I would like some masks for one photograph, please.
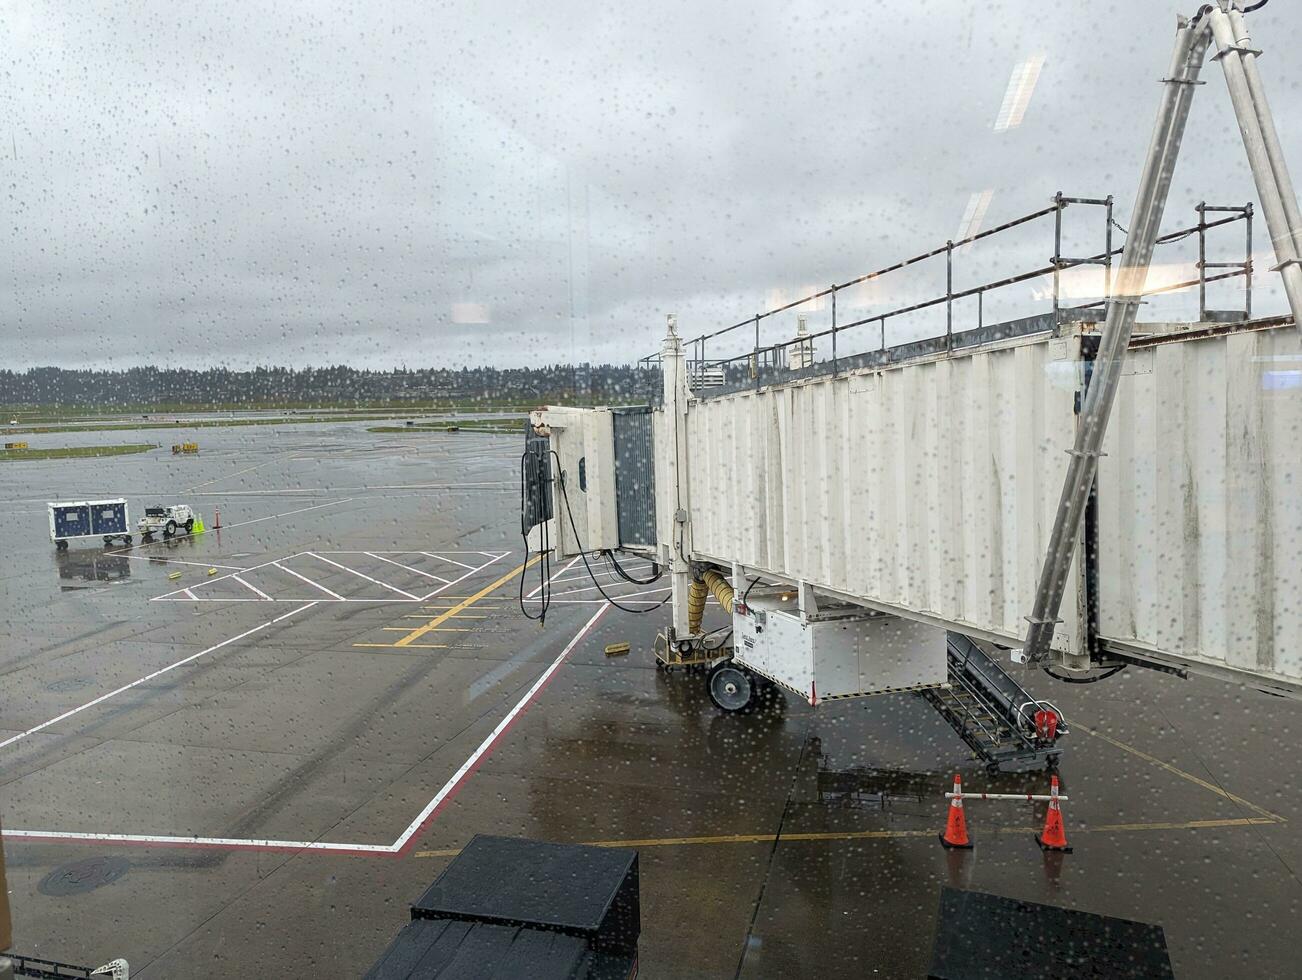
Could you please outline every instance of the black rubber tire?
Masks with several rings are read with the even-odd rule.
[[[57,551],[66,551],[68,548],[68,541],[63,539],[59,539],[55,541],[55,546]]]
[[[142,533],[141,539],[142,543],[149,543],[153,540],[153,536],[151,531],[146,531]]]
[[[111,535],[105,535],[103,538],[103,542],[105,546],[111,546],[115,537]]]
[[[192,533],[194,523],[193,518],[186,520],[184,527],[187,534]]]
[[[731,713],[745,712],[754,704],[758,687],[752,674],[729,661],[723,661],[712,669],[707,677],[707,690],[712,701],[721,710]]]
[[[169,520],[166,525],[163,532],[165,537],[171,537],[175,535],[177,530],[177,525],[175,521]]]
[[[133,544],[133,540],[132,535],[128,534],[123,536],[123,540],[125,545],[129,546]]]

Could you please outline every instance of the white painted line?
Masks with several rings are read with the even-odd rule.
[[[304,553],[307,555],[364,579],[391,591],[401,594],[412,600],[418,600],[422,598],[395,587],[351,568],[310,551]]]
[[[243,579],[238,573],[231,575],[231,578],[255,593],[263,600],[268,601],[272,601],[272,597]]]
[[[198,599],[189,588],[183,590],[186,595],[193,599]]]
[[[619,594],[608,588],[606,583],[602,583],[602,588],[606,588],[608,595],[613,593],[612,597],[618,599],[628,597],[630,598],[643,595],[649,595],[669,591],[669,587],[660,587]],[[573,589],[553,594],[558,597],[572,595],[599,590],[597,584],[586,587]]]
[[[278,458],[224,475],[193,486],[181,491],[182,494],[191,494],[200,488],[240,475],[254,471],[258,469],[284,461],[280,456]]]
[[[427,600],[444,592],[448,589],[473,575],[486,569],[491,565],[500,560],[502,556],[492,558],[488,561],[431,592],[426,595],[421,597],[421,601]]]
[[[366,552],[361,552],[354,550],[340,550],[316,549],[317,554],[383,554],[388,555],[421,554],[438,558],[448,554],[461,555],[477,555],[495,560],[507,557],[512,552],[498,553],[492,553],[477,551],[442,550],[436,553],[420,552],[408,550],[382,550],[378,549]]]
[[[323,508],[334,506],[352,501],[356,498],[350,497],[315,505],[296,509],[290,511],[231,524],[225,524],[218,528],[208,529],[214,531],[246,526],[264,521],[273,520]]]
[[[212,585],[218,582],[231,578],[234,573],[218,576],[210,579],[196,588]],[[272,565],[276,561],[268,561],[247,568],[239,569],[239,571],[254,571]],[[181,594],[184,590],[176,590],[154,597],[152,601],[157,601],[167,599],[172,596]],[[287,561],[303,553],[297,553],[276,560],[281,561]],[[215,599],[202,601],[240,601],[238,600],[224,600]]]
[[[154,835],[147,835],[5,829],[2,835],[6,838],[46,840],[62,840],[171,846],[226,847],[241,849],[307,850],[380,854],[393,854],[393,845],[335,843],[322,841],[299,841]]]
[[[518,491],[518,486],[508,482],[481,482],[475,483],[412,485],[387,485],[340,487],[294,488],[259,490],[215,491],[201,491],[191,495],[196,496],[234,496],[257,495],[297,495],[346,491],[401,490],[476,490],[495,489],[503,492],[513,490]]]
[[[427,820],[433,817],[445,801],[458,790],[463,780],[478,767],[481,760],[528,706],[550,679],[569,655],[611,606],[605,603],[587,621],[511,710],[448,780],[392,845],[394,851],[400,851],[420,830]]]
[[[588,599],[550,599],[548,605],[561,604],[575,604],[590,605],[606,603],[606,599],[598,598]],[[612,597],[623,605],[626,601],[631,605],[643,604],[649,606],[656,606],[662,604],[663,600],[639,599],[627,599],[621,596]],[[540,597],[526,597],[525,602],[540,603],[544,600]]]
[[[433,554],[426,552],[419,552],[429,557],[439,559],[452,564],[468,569],[474,569],[474,566],[465,564],[447,557],[446,555],[438,554]]]
[[[0,749],[41,731],[129,690],[235,642],[243,639],[319,604],[313,601],[209,647],[98,697],[36,726],[0,742]]]
[[[332,591],[316,582],[286,566],[282,565],[278,562],[272,562],[273,567],[285,572],[305,582],[335,599],[341,601],[347,601],[344,597]]]
[[[561,569],[553,574],[548,580],[547,585],[550,586],[561,575],[572,567],[579,560],[580,556],[577,556]],[[543,585],[539,584],[525,598],[531,598],[543,589]]]
[[[398,605],[402,604],[412,604],[412,599],[392,597],[358,598],[343,597],[339,599],[331,600],[322,599],[312,600],[302,596],[294,596],[285,598],[274,598],[270,601],[282,603],[301,603],[310,601],[327,602],[362,603]],[[266,601],[255,597],[242,598],[238,597],[216,596],[211,597],[199,596],[192,601],[204,603],[226,603],[255,602],[262,603]],[[165,597],[157,597],[150,601],[171,602],[191,602],[179,592]]]
[[[382,556],[382,555],[372,552],[362,552],[368,556],[404,569],[414,573],[446,584],[450,584],[450,580],[434,574],[425,572],[415,568]],[[473,566],[468,566],[462,565],[461,567],[473,569]],[[427,554],[421,552],[418,554]]]
[[[123,556],[133,560],[172,564],[182,564],[206,568],[211,567],[229,569],[236,571],[245,571],[250,570],[243,566],[238,566],[219,564],[212,562],[196,562],[170,558],[155,555],[129,554],[122,550],[118,550],[109,553]]]
[[[498,741],[529,706],[570,654],[611,606],[603,603],[510,711],[442,787],[396,840],[390,845],[317,841],[302,841],[161,835],[127,834],[7,829],[0,833],[6,838],[41,840],[61,840],[170,846],[210,847],[244,849],[309,850],[342,853],[393,855],[402,851],[460,788]],[[144,678],[9,740],[15,741],[140,683],[318,604],[313,602]]]

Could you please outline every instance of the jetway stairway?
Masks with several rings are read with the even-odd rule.
[[[925,689],[919,693],[950,725],[992,772],[1017,772],[1056,766],[1063,750],[1057,742],[1068,733],[1062,714],[1052,703],[1036,699],[965,635],[949,631],[947,650],[949,684],[945,687]]]

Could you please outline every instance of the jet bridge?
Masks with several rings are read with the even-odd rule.
[[[1295,697],[1302,693],[1302,460],[1295,443],[1302,426],[1302,227],[1240,10],[1226,1],[1182,22],[1126,243],[1113,247],[1112,198],[1054,197],[1049,207],[685,342],[672,316],[661,352],[644,361],[655,395],[635,453],[609,409],[546,409],[532,420],[554,450],[558,554],[623,548],[649,556],[670,576],[674,610],[664,641],[688,648],[699,641],[707,571],[741,597],[757,582],[790,587],[805,627],[816,620],[820,604],[845,604],[1007,651],[1023,662],[1080,678],[1134,664],[1177,673],[1193,671]],[[1293,316],[1252,317],[1251,205],[1199,205],[1197,225],[1160,236],[1158,228],[1197,73],[1213,38],[1233,99]],[[964,246],[1036,220],[1056,225],[1051,264],[960,291],[954,288],[954,264]],[[837,320],[850,288],[916,262],[945,260],[945,291],[931,300]],[[982,301],[997,290],[1033,280],[1053,282],[1052,310],[1012,321],[985,324]],[[1076,259],[1062,253],[1062,215],[1067,208],[1096,209],[1106,216],[1101,252]],[[1196,280],[1154,285],[1146,280],[1155,249],[1195,236],[1199,246]],[[1134,322],[1144,296],[1197,287],[1201,313],[1194,322]],[[932,339],[887,345],[887,328],[897,317],[928,311],[945,325]],[[1208,231],[1240,221],[1247,227],[1244,260],[1208,261]],[[1058,285],[1066,273],[1098,266],[1101,299],[1072,307]],[[830,327],[765,343],[762,332],[816,307],[830,311]],[[1207,284],[1240,277],[1245,285],[1241,310],[1207,310]],[[953,657],[938,661],[924,641],[929,673],[912,681],[919,688],[952,683]],[[754,343],[739,355],[709,360],[706,352],[753,331]],[[976,324],[963,324],[957,302],[976,299]],[[625,527],[655,528],[632,541]]]

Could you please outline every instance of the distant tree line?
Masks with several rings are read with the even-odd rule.
[[[626,365],[593,364],[512,368],[405,368],[382,371],[339,366],[315,368],[261,367],[249,370],[138,367],[117,371],[38,367],[20,371],[0,370],[0,405],[84,409],[169,407],[361,407],[383,405],[498,407],[565,401],[598,404],[634,403],[646,400],[648,393],[659,385],[658,374]]]

